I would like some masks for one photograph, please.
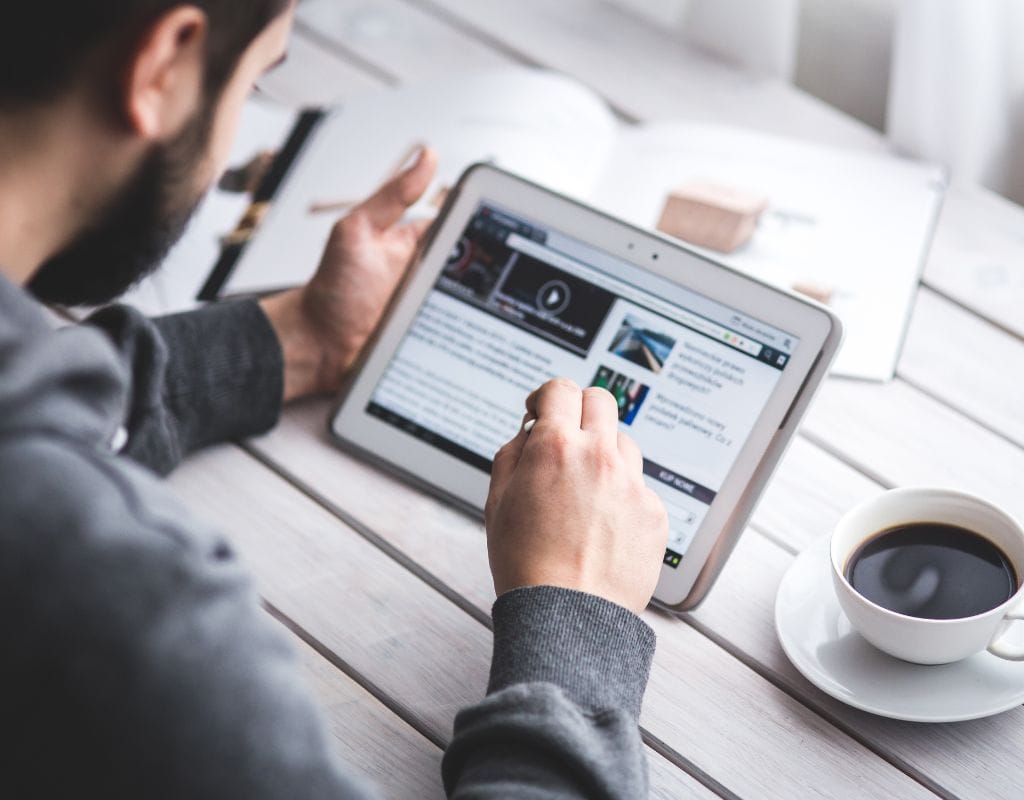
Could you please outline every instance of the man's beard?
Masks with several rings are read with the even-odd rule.
[[[40,267],[28,283],[28,289],[42,302],[69,305],[98,306],[113,300],[156,269],[183,233],[201,198],[196,188],[196,172],[205,152],[210,130],[211,107],[196,115],[171,142],[154,145],[135,174],[96,220],[84,230],[67,246]]]

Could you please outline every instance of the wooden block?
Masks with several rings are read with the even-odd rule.
[[[834,297],[834,291],[833,287],[821,284],[806,281],[802,281],[792,284],[792,290],[825,305],[829,305]]]
[[[768,204],[768,198],[756,193],[703,180],[693,180],[673,191],[666,200],[657,230],[699,246],[730,254],[750,240],[761,216]]]

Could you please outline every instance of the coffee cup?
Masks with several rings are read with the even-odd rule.
[[[979,497],[951,490],[932,488],[905,488],[888,491],[856,506],[841,519],[831,536],[830,555],[833,583],[839,603],[854,629],[875,647],[902,660],[923,664],[941,664],[957,661],[983,651],[1014,661],[1024,661],[1024,646],[1007,635],[1015,620],[1024,620],[1024,528],[1010,515]],[[977,562],[981,570],[973,580],[980,580],[972,594],[964,586],[964,576],[948,564],[922,562],[922,553],[952,553],[955,549],[911,548],[912,543],[939,541],[945,536],[954,544],[973,542],[983,559]],[[899,593],[870,584],[871,572],[897,585]],[[899,535],[904,538],[888,546],[882,537]],[[1006,586],[999,585],[1000,565],[1006,568]],[[981,537],[977,542],[962,537],[957,531]],[[970,607],[987,601],[997,603],[990,608]],[[961,604],[968,614],[956,616]],[[861,580],[858,571],[869,573]],[[967,556],[956,549],[957,558]],[[869,554],[874,565],[868,570]]]

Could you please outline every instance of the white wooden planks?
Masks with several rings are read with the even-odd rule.
[[[813,783],[811,775],[816,769],[829,778],[815,788],[827,797],[846,797],[859,786],[871,786],[874,792],[894,797],[921,796],[920,786],[753,673],[684,623],[651,613],[649,620],[660,634],[659,647],[642,723],[647,731],[739,795],[753,797],[786,797]],[[486,611],[493,599],[483,536],[479,523],[335,449],[326,439],[326,404],[313,402],[300,405],[288,412],[277,430],[253,443],[259,452],[334,506],[348,514],[398,552],[426,570],[479,609]],[[785,759],[785,753],[801,751],[800,759]],[[723,720],[741,720],[743,724],[726,724]],[[812,731],[814,746],[805,744]]]
[[[487,628],[238,448],[226,445],[195,457],[172,476],[173,487],[188,505],[228,533],[254,572],[262,596],[283,615],[389,701],[389,706],[439,744],[449,741],[455,711],[483,698],[491,654],[491,635]],[[651,779],[657,797],[708,798],[707,790],[678,768],[650,752]],[[358,753],[357,767],[367,773],[390,766],[381,763],[373,731],[364,730],[353,746]],[[440,778],[435,761],[410,751],[410,781],[440,788]],[[374,719],[362,713],[350,723],[334,719],[332,727],[376,726]]]
[[[884,485],[932,485],[956,488],[981,495],[1020,517],[1024,517],[1024,494],[1020,477],[1024,474],[1024,449],[973,422],[949,407],[900,381],[882,385],[853,381],[829,380],[810,411],[803,428],[807,435]]]
[[[826,796],[898,796],[923,789],[821,719],[718,650],[697,632],[703,630],[759,672],[934,790],[963,798],[1012,797],[1024,776],[1012,756],[1021,749],[1019,710],[992,720],[944,726],[918,726],[887,721],[844,708],[808,685],[782,656],[765,612],[792,553],[829,529],[847,507],[887,485],[923,481],[968,487],[1013,506],[1024,457],[1019,446],[1024,415],[1017,411],[1023,372],[998,367],[1019,357],[1024,286],[1024,211],[989,194],[953,186],[924,277],[936,292],[922,291],[899,372],[906,380],[887,386],[831,381],[808,425],[808,437],[797,441],[754,519],[754,527],[772,541],[749,531],[708,602],[694,617],[697,630],[665,617],[651,618],[663,637],[650,694],[675,711],[677,719],[645,712],[646,727],[728,788],[744,796],[805,796],[824,789]],[[380,3],[317,0],[303,5],[304,22],[318,25],[317,58],[333,45],[367,87],[521,60],[570,71],[637,118],[684,117],[728,121],[851,147],[879,147],[877,136],[795,91],[739,75],[651,31],[640,31],[601,3],[576,0],[551,5],[532,0],[512,6],[487,0],[390,0]],[[478,524],[323,445],[324,405],[313,403],[290,413],[279,431],[257,445],[262,455],[301,478],[343,515],[364,524],[363,533],[406,567],[455,590],[452,598],[478,617],[493,597]],[[741,738],[753,775],[771,785],[758,789],[719,752],[740,724],[783,742],[801,739],[780,776],[772,752]],[[713,699],[732,686],[738,693],[733,709],[761,702],[759,714],[737,713],[730,730],[706,726],[703,740],[678,727],[710,720],[705,705],[688,715],[682,704],[693,695]],[[655,797],[705,791],[675,766],[654,756]],[[867,781],[857,782],[841,767],[833,786],[828,768],[811,780],[818,759],[826,757],[866,764]],[[422,699],[394,695],[415,704],[410,716],[434,734],[444,712],[422,715]],[[287,86],[285,94],[325,89],[315,70]],[[665,659],[693,665],[687,688],[675,686],[676,672]],[[330,633],[330,623],[313,613],[314,625]],[[361,643],[345,639],[338,652]],[[672,68],[651,71],[653,61]]]
[[[919,293],[898,370],[899,375],[914,385],[964,413],[975,421],[1024,447],[1024,340],[1000,329],[924,287]]]
[[[401,83],[421,82],[455,73],[502,67],[514,62],[504,54],[413,6],[397,0],[310,0],[299,7],[298,16],[302,23],[301,31],[311,31],[325,47],[334,47],[338,55],[354,57],[364,64],[371,64],[392,82]]]
[[[1024,338],[1024,236],[1024,208],[979,187],[970,187],[954,182],[948,192],[925,274],[925,283],[976,312]]]
[[[343,763],[378,787],[383,797],[396,798],[444,798],[444,793],[438,780],[442,751],[398,717],[351,678],[332,665],[306,644],[296,640],[311,688],[319,700],[329,728],[337,743],[336,751]]]

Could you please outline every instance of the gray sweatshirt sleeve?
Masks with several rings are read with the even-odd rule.
[[[370,797],[361,782],[334,760],[332,743],[283,631],[261,608],[249,577],[227,542],[189,516],[147,471],[63,437],[44,431],[0,438],[0,473],[19,477],[0,497],[0,604],[6,611],[0,622],[4,653],[0,669],[0,716],[7,731],[4,758],[5,797],[85,797],[166,799],[335,800]]]
[[[655,646],[655,634],[641,619],[624,608],[589,594],[551,587],[533,587],[502,594],[493,607],[494,648],[488,694],[482,702],[459,713],[455,721],[454,737],[442,763],[445,787],[450,798],[645,798],[648,793],[647,765],[637,722]]]
[[[264,432],[276,424],[280,412],[283,389],[283,359],[278,339],[260,306],[255,301],[221,302],[191,312],[150,319],[128,306],[111,306],[92,315],[87,322],[103,330],[113,343],[130,374],[128,412],[125,427],[129,437],[122,453],[162,474],[168,473],[189,453],[210,444]]]
[[[488,698],[457,716],[454,739],[444,761],[444,783],[452,797],[644,797],[647,791],[646,761],[636,722],[654,648],[654,633],[635,615],[598,597],[549,587],[513,591],[498,600],[494,608],[495,645]],[[100,311],[89,320],[107,334],[129,374],[127,429],[130,437],[123,454],[159,472],[170,472],[188,453],[210,443],[261,432],[274,425],[280,412],[282,357],[277,338],[259,306],[253,302],[220,303],[192,312],[151,320],[121,305]],[[256,636],[236,651],[241,661],[266,665],[238,684],[228,679],[226,686],[272,692],[275,656],[270,640],[261,644]],[[183,619],[204,620],[211,597],[198,603],[178,608]],[[214,703],[216,670],[198,686],[197,702]],[[274,710],[277,701],[264,703],[252,695],[253,711]],[[253,720],[221,718],[252,731]],[[238,612],[255,605],[241,601]]]

